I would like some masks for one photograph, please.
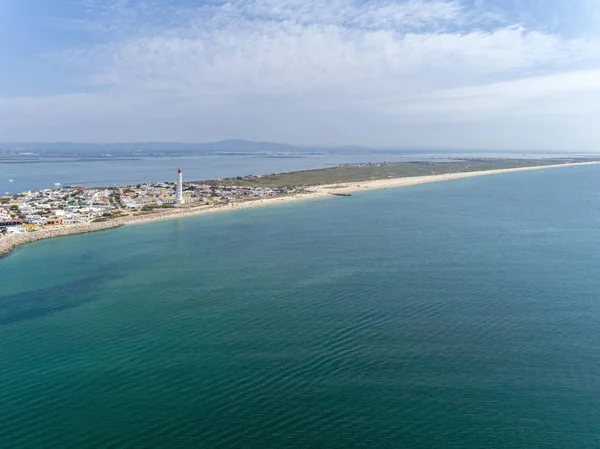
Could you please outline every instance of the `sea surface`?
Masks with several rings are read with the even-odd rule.
[[[0,262],[0,446],[4,448],[280,447],[367,448],[598,448],[600,443],[600,166],[582,166],[489,176],[362,193],[356,195],[138,225],[97,233],[37,242],[21,248]]]

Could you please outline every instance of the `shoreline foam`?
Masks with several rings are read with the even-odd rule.
[[[323,185],[311,187],[310,192],[282,197],[252,200],[228,205],[213,207],[202,206],[193,208],[178,209],[144,215],[132,215],[113,219],[105,222],[58,226],[42,230],[9,236],[0,238],[0,258],[4,257],[17,247],[27,243],[46,239],[99,231],[120,227],[125,225],[140,224],[155,221],[234,210],[239,210],[311,199],[320,199],[331,196],[332,191],[336,193],[351,193],[360,191],[392,188],[473,177],[514,172],[587,165],[596,165],[600,162],[584,162],[506,169],[479,171],[447,174],[377,180]]]

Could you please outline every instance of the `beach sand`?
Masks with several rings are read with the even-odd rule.
[[[448,174],[366,181],[316,186],[311,187],[309,192],[282,197],[253,200],[215,207],[205,206],[169,210],[143,215],[129,215],[102,222],[71,225],[54,226],[36,231],[13,235],[0,238],[0,257],[4,256],[17,247],[23,244],[45,239],[98,231],[114,228],[126,225],[140,224],[154,221],[235,210],[239,210],[288,203],[302,200],[321,199],[329,197],[333,194],[349,194],[366,190],[383,189],[459,179],[480,176],[506,173],[584,165],[600,164],[600,162],[585,162],[542,166]]]

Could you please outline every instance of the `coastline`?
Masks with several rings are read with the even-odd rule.
[[[552,165],[469,172],[376,180],[313,186],[309,192],[301,194],[272,198],[260,199],[214,207],[201,206],[183,209],[177,209],[154,213],[148,215],[126,216],[103,222],[72,225],[63,225],[37,231],[7,236],[0,239],[0,258],[4,257],[17,247],[29,243],[40,240],[77,234],[102,231],[127,225],[140,224],[155,221],[234,210],[238,210],[292,202],[301,200],[318,199],[329,197],[334,193],[348,194],[360,191],[382,189],[407,186],[481,176],[514,172],[587,165],[598,165],[600,162],[581,162]]]

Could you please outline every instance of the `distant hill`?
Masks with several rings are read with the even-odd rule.
[[[118,143],[88,143],[66,142],[34,142],[12,143],[0,143],[0,149],[16,151],[50,151],[83,152],[88,151],[93,152],[104,151],[109,152],[130,151],[189,152],[219,151],[226,152],[294,152],[315,151],[311,148],[271,142],[257,142],[242,140],[225,140],[216,142],[200,143],[160,142]]]
[[[214,142],[194,143],[168,142],[96,143],[62,142],[0,142],[0,153],[8,151],[21,153],[32,152],[47,156],[54,156],[59,155],[84,157],[101,156],[108,154],[116,156],[137,156],[150,155],[161,156],[207,154],[212,152],[233,153],[319,153],[352,155],[350,154],[377,154],[381,155],[402,153],[408,155],[427,153],[448,154],[454,154],[458,152],[464,154],[512,154],[522,156],[526,154],[566,154],[566,152],[547,150],[504,150],[468,149],[429,147],[408,147],[404,146],[368,147],[353,145],[325,146],[309,146],[260,141],[251,141],[239,139],[231,139]],[[587,153],[573,150],[570,154],[585,154]]]

